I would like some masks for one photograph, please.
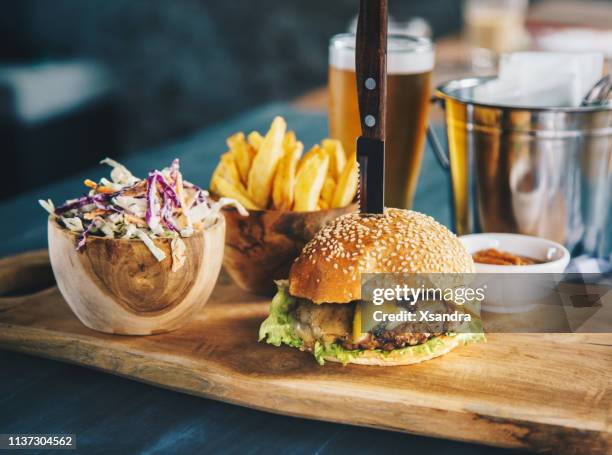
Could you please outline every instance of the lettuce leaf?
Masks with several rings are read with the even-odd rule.
[[[283,343],[293,347],[301,347],[303,343],[301,339],[297,336],[293,328],[293,320],[288,313],[289,307],[294,303],[295,299],[288,294],[286,281],[277,281],[278,291],[271,303],[268,318],[261,324],[259,332],[259,341],[266,340],[266,342],[275,346],[279,346]]]
[[[449,334],[449,336],[454,336],[458,337],[459,340],[462,341],[464,345],[477,342],[486,342],[486,338],[485,333],[482,332],[478,333],[469,333],[453,334]]]
[[[317,362],[321,365],[325,365],[325,358],[333,357],[337,358],[343,365],[347,364],[353,359],[364,353],[362,350],[348,350],[337,344],[325,345],[317,341],[313,350],[313,354]]]

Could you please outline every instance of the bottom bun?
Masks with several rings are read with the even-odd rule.
[[[416,354],[412,352],[391,351],[383,353],[379,351],[371,351],[365,350],[357,356],[351,358],[347,361],[343,362],[335,356],[326,356],[323,358],[327,361],[333,362],[375,366],[398,366],[415,364],[432,359],[446,354],[459,345],[460,341],[460,337],[443,335],[435,338],[443,344],[436,347],[435,352],[424,352]]]

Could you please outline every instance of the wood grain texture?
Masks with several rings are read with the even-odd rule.
[[[171,239],[155,239],[153,243],[167,255],[164,260],[158,261],[141,240],[110,239],[92,236],[87,239],[86,249],[78,253],[75,248],[79,239],[77,235],[59,226],[55,220],[50,218],[48,224],[49,255],[55,277],[62,294],[79,319],[90,328],[108,333],[132,335],[147,335],[174,330],[188,322],[206,302],[215,284],[221,267],[225,229],[225,223],[222,216],[215,224],[184,239],[186,260],[181,269],[172,272]]]
[[[272,295],[276,289],[273,281],[287,278],[291,264],[305,245],[319,230],[327,222],[337,217],[357,210],[357,206],[353,204],[344,208],[307,212],[288,212],[268,210],[261,211],[251,210],[248,217],[243,217],[234,209],[224,209],[227,228],[223,264],[226,271],[242,289],[262,295]]]
[[[356,75],[358,99],[362,136],[372,139],[385,140],[387,56],[387,0],[360,0],[360,4],[356,34]],[[364,120],[369,114],[375,118],[375,125],[367,125]],[[374,88],[368,88],[365,81],[369,79],[374,79]]]
[[[605,334],[490,334],[488,342],[458,348],[446,356],[421,364],[404,367],[376,367],[330,364],[320,367],[310,355],[287,347],[278,348],[256,342],[259,325],[267,313],[268,299],[255,297],[241,290],[222,274],[209,302],[188,326],[170,333],[147,337],[114,336],[89,330],[79,322],[55,288],[33,294],[16,306],[0,306],[0,347],[92,367],[148,383],[192,394],[276,413],[501,446],[526,448],[554,454],[607,454],[612,448],[612,391],[610,385],[612,366],[612,335]],[[22,267],[27,258],[0,260],[0,269]]]

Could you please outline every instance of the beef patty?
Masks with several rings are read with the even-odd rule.
[[[312,350],[316,341],[326,344],[338,343],[348,350],[360,349],[365,350],[371,350],[378,349],[387,351],[420,344],[442,333],[431,333],[419,331],[415,332],[411,331],[411,323],[403,323],[390,328],[381,325],[363,336],[358,340],[353,340],[352,333],[352,327],[356,301],[348,304],[314,304],[307,300],[300,299],[290,310],[290,314],[296,322],[294,328],[297,334],[303,341],[305,350]]]

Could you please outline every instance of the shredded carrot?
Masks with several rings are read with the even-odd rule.
[[[98,186],[96,189],[97,192],[107,194],[111,194],[115,192],[115,190],[105,186]]]
[[[85,179],[83,183],[84,183],[85,186],[90,187],[88,188],[96,189],[98,185],[93,181],[89,179]]]
[[[175,190],[180,202],[181,206],[181,207],[185,206],[184,195],[183,182],[182,175],[179,173],[176,180],[175,186]]]
[[[144,220],[129,214],[123,214],[124,218],[128,221],[140,227],[147,227],[147,223]]]
[[[99,209],[97,209],[90,212],[84,214],[83,217],[88,220],[91,220],[98,216],[100,216],[110,212],[105,210]]]
[[[87,180],[84,180],[84,185],[95,190],[97,192],[107,194],[111,194],[115,192],[114,190],[108,187],[96,184],[96,183],[89,179],[85,179]]]

